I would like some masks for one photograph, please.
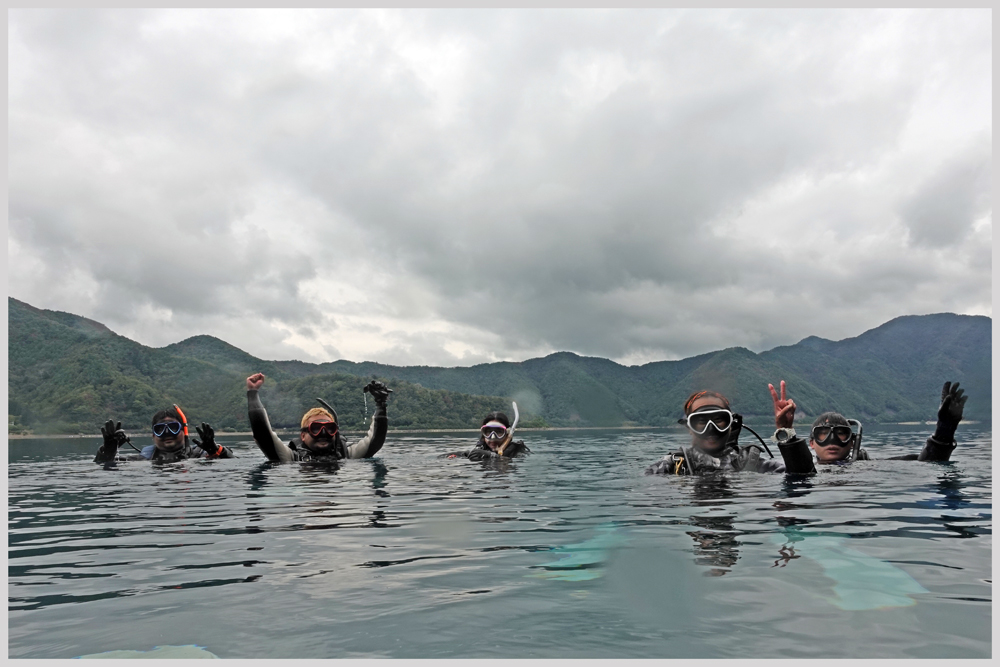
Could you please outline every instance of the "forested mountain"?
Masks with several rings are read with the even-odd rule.
[[[664,361],[629,367],[601,358],[582,357],[564,352],[522,362],[485,364],[468,368],[396,367],[379,364],[339,361],[322,365],[335,371],[358,374],[373,373],[415,382],[427,387],[479,393],[490,387],[494,393],[513,397],[554,425],[618,425],[625,423],[664,425],[675,423],[684,399],[694,391],[709,387],[725,393],[745,416],[768,417],[774,413],[767,385],[784,379],[799,408],[797,418],[804,419],[832,409],[864,421],[892,422],[934,419],[942,383],[948,379],[961,381],[971,397],[966,407],[967,418],[983,420],[991,418],[991,319],[987,317],[939,314],[900,317],[857,337],[835,342],[814,337],[758,354],[744,348],[731,348],[678,361]]]
[[[269,376],[262,397],[276,426],[294,426],[302,412],[320,395],[339,408],[345,428],[360,428],[364,413],[361,388],[374,375],[397,389],[390,404],[390,426],[424,428],[475,427],[484,413],[518,401],[524,425],[582,426],[665,425],[676,423],[682,402],[694,390],[711,387],[729,395],[736,410],[765,424],[773,411],[766,384],[786,380],[802,421],[830,408],[865,421],[895,422],[933,419],[943,380],[959,380],[971,396],[966,408],[967,419],[991,418],[991,318],[948,314],[900,317],[851,339],[832,341],[814,337],[758,354],[744,348],[731,348],[682,360],[626,367],[609,360],[562,352],[522,362],[503,362],[456,368],[417,366],[400,367],[368,362],[336,361],[322,364],[260,360],[212,336],[197,336],[157,350],[115,334],[99,323],[65,313],[39,310],[9,297],[9,414],[27,427],[50,432],[94,431],[111,414],[136,427],[145,426],[154,410],[174,402],[188,407],[191,421],[208,421],[222,428],[247,429],[243,379],[258,369]]]
[[[248,430],[245,378],[259,369],[269,376],[261,393],[274,427],[297,429],[301,415],[321,397],[335,406],[344,429],[361,429],[365,421],[364,386],[370,378],[324,371],[307,374],[286,371],[278,364],[257,359],[217,339],[202,335],[162,349],[147,347],[116,334],[97,322],[73,315],[38,309],[9,297],[9,348],[8,353],[9,425],[10,431],[30,430],[37,433],[95,433],[110,416],[122,421],[127,429],[147,429],[154,412],[178,402],[192,423],[207,421],[218,429]],[[473,396],[450,391],[427,389],[399,379],[386,378],[394,392],[390,401],[390,428],[464,428],[477,426],[487,412],[507,405],[502,397]],[[374,407],[369,400],[368,417]]]

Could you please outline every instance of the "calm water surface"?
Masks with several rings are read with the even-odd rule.
[[[532,456],[500,466],[438,456],[471,445],[474,435],[392,435],[377,459],[345,461],[339,468],[305,463],[269,464],[250,441],[226,437],[239,459],[162,465],[133,461],[108,470],[91,462],[99,439],[9,442],[8,656],[64,658],[113,650],[196,644],[223,658],[417,657],[991,657],[991,430],[963,424],[960,445],[948,464],[874,460],[836,468],[802,481],[745,472],[720,479],[643,477],[643,468],[683,440],[678,430],[524,432]],[[867,429],[865,447],[877,458],[918,451],[930,426]]]

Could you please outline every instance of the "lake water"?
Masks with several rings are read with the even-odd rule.
[[[502,466],[439,457],[443,452],[471,446],[475,434],[391,435],[377,459],[346,461],[338,468],[305,463],[268,464],[250,440],[223,436],[239,459],[163,465],[131,461],[111,471],[91,462],[100,439],[14,440],[9,443],[8,657],[64,658],[115,650],[149,651],[156,646],[197,645],[222,658],[465,657],[732,658],[991,657],[991,430],[962,424],[959,447],[948,464],[877,460],[829,469],[805,481],[748,472],[718,479],[646,477],[643,468],[683,441],[680,430],[522,432],[534,454]],[[918,451],[931,426],[866,429],[865,447],[877,458]]]

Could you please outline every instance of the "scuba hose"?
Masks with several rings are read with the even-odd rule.
[[[772,459],[774,458],[772,454],[766,444],[760,436],[751,428],[748,426],[744,425],[741,427],[745,428],[753,434],[760,442],[763,447],[767,452]],[[748,446],[760,448],[756,444],[752,444]]]
[[[733,413],[733,423],[734,427],[727,443],[739,447],[738,438],[741,431],[744,428],[752,433],[760,442],[764,449],[755,444],[748,445],[748,447],[752,447],[762,451],[766,451],[770,458],[774,458],[766,444],[760,436],[751,428],[743,423],[743,418],[741,414]]]
[[[122,444],[127,444],[133,449],[138,452],[142,453],[142,450],[138,448],[133,444],[128,436],[123,429],[119,429],[119,430],[115,432],[115,436],[119,443],[119,447]]]

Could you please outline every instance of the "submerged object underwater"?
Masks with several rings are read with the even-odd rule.
[[[584,581],[600,578],[604,572],[603,566],[608,559],[611,550],[624,544],[627,540],[618,531],[618,527],[612,523],[602,525],[597,528],[597,535],[583,542],[554,548],[550,551],[564,555],[558,560],[531,567],[543,570],[527,576],[538,578],[572,581]]]
[[[912,596],[929,592],[909,574],[887,562],[863,553],[846,545],[847,537],[843,535],[824,533],[811,533],[789,528],[776,535],[775,540],[820,564],[826,576],[835,582],[833,587],[834,597],[823,596],[828,602],[841,609],[850,611],[895,608],[915,605],[917,601]]]

